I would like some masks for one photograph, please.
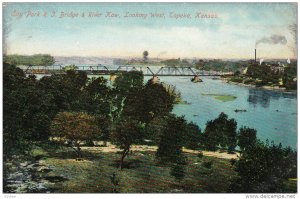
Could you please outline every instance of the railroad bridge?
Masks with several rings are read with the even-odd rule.
[[[169,66],[155,67],[159,70],[155,71],[149,67],[132,66],[128,65],[123,66],[119,66],[115,69],[112,69],[106,66],[102,65],[98,65],[96,66],[78,66],[73,70],[79,71],[83,71],[90,75],[108,75],[133,71],[141,71],[144,76],[229,76],[234,74],[231,72],[226,72],[211,71],[199,70],[192,67],[179,67]],[[23,67],[23,71],[27,74],[62,74],[66,72],[63,66],[30,66],[32,65]]]

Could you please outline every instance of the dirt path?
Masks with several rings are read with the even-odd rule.
[[[238,153],[233,154],[229,154],[225,152],[213,151],[202,151],[204,156],[208,156],[225,159],[237,159],[238,157]],[[116,146],[109,143],[108,143],[106,147],[83,147],[81,148],[86,150],[93,151],[100,151],[105,153],[121,151]],[[138,145],[133,145],[131,148],[132,151],[150,151],[154,152],[157,151],[157,146]],[[199,152],[199,151],[187,149],[186,150],[184,147],[183,152],[193,154],[198,154]]]

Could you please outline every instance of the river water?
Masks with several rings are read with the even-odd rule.
[[[256,129],[258,138],[264,141],[268,139],[278,144],[280,143],[284,146],[290,146],[295,149],[297,148],[297,96],[295,92],[294,94],[272,91],[262,90],[224,83],[220,80],[214,80],[207,77],[203,77],[203,83],[193,83],[190,81],[190,77],[160,77],[161,82],[163,82],[174,85],[181,92],[183,100],[184,100],[192,104],[179,104],[175,105],[173,112],[178,115],[183,115],[187,120],[198,124],[202,131],[204,130],[207,121],[217,118],[220,113],[223,112],[227,114],[229,118],[233,118],[237,121],[238,127],[245,126]],[[202,95],[203,94],[233,95],[237,97],[236,100],[224,102],[214,98],[214,96]],[[248,110],[245,112],[235,112],[236,109]]]

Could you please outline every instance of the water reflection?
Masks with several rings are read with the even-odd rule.
[[[268,108],[270,104],[271,99],[273,100],[277,100],[281,98],[281,97],[284,98],[294,99],[296,98],[296,94],[294,93],[287,93],[270,91],[254,89],[249,89],[249,93],[247,101],[252,105],[255,107],[257,106],[255,105],[260,105],[264,108]]]

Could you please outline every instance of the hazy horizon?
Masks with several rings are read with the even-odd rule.
[[[40,54],[49,54],[53,56],[71,56],[136,58],[141,57],[144,50],[149,51],[149,58],[188,58],[219,59],[253,59],[255,47],[257,51],[257,58],[268,59],[297,59],[297,35],[293,28],[297,27],[297,4],[293,3],[5,3],[3,19],[4,43],[4,53],[25,55]],[[150,17],[150,13],[165,14],[162,18],[157,18]],[[214,18],[197,18],[197,13],[209,15]],[[105,17],[108,12],[118,14],[118,17]],[[93,11],[94,17],[86,16]],[[184,17],[175,19],[180,14]],[[39,12],[39,16],[32,15]],[[54,11],[57,14],[52,17]],[[84,17],[80,16],[84,12]],[[190,18],[186,16],[190,13]],[[77,12],[78,16],[74,17]]]

